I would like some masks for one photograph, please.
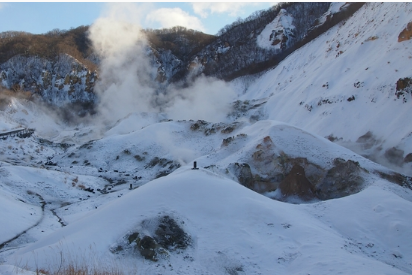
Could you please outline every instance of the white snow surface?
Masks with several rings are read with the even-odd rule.
[[[285,35],[289,35],[296,28],[293,24],[293,17],[288,14],[286,10],[282,9],[273,21],[267,25],[257,37],[257,43],[259,47],[267,49],[280,49],[280,43],[276,45],[272,44],[276,37],[274,34],[272,39],[270,38],[273,33],[277,31],[281,33],[280,38]]]
[[[407,122],[411,100],[405,103],[394,95],[397,78],[411,76],[409,67],[411,41],[397,42],[398,34],[412,18],[412,3],[368,3],[351,18],[290,55],[276,68],[258,76],[238,79],[230,83],[238,92],[240,100],[259,105],[236,118],[232,117],[221,123],[206,123],[204,128],[193,129],[194,121],[169,121],[166,114],[131,113],[113,125],[87,124],[70,127],[61,123],[49,113],[14,100],[8,110],[0,112],[0,127],[7,129],[36,126],[35,136],[23,139],[15,137],[0,141],[0,274],[10,275],[15,274],[32,275],[37,268],[58,268],[62,258],[105,268],[118,267],[126,274],[412,274],[412,190],[379,178],[373,171],[392,171],[324,138],[331,134],[353,143],[369,130],[374,133],[383,149],[395,146],[412,153],[411,124]],[[273,141],[275,152],[283,152],[292,157],[303,157],[326,170],[331,168],[334,158],[357,161],[364,170],[365,185],[359,193],[332,200],[289,203],[276,201],[242,186],[227,168],[230,164],[246,162],[266,136]],[[127,235],[146,224],[145,233],[151,235],[158,219],[166,215],[172,217],[190,237],[191,243],[187,249],[167,251],[156,263],[145,259],[137,252],[112,253],[111,249],[124,242]],[[169,175],[155,179],[165,168],[158,164],[149,167],[155,157],[173,161],[181,166]],[[198,162],[199,170],[191,170],[193,160]],[[73,145],[64,149],[59,142],[67,142]],[[222,143],[226,138],[234,138],[227,146]],[[44,165],[47,160],[55,161],[56,165]],[[248,119],[252,115],[258,116],[259,120]],[[233,126],[233,131],[220,131]],[[356,100],[346,101],[353,94]],[[40,138],[47,138],[50,142],[42,142]],[[335,4],[331,10],[341,7]]]
[[[41,211],[40,207],[33,205],[20,201],[12,194],[1,189],[0,198],[0,219],[3,225],[0,230],[0,244],[13,238],[18,234],[15,233],[20,233],[27,229],[41,219]]]
[[[327,19],[328,16],[332,16],[336,13],[340,11],[341,11],[341,9],[345,7],[346,3],[344,2],[332,2],[327,12],[319,18],[318,23],[319,21],[319,25],[324,24]]]
[[[410,93],[406,95],[406,102],[396,96],[396,82],[401,78],[412,77],[410,66],[412,59],[412,40],[398,42],[398,35],[412,19],[412,3],[367,3],[350,18],[291,54],[276,67],[257,77],[253,83],[248,80],[246,85],[239,79],[233,82],[234,87],[239,91],[241,100],[268,99],[263,111],[263,117],[288,123],[324,137],[331,136],[342,139],[341,143],[355,150],[360,154],[369,155],[375,148],[379,159],[386,150],[394,147],[404,151],[404,157],[412,151],[412,125],[409,117],[412,100]],[[361,149],[356,143],[357,139],[369,131],[372,133],[377,141],[375,145],[370,151]],[[405,164],[402,171],[410,175],[412,170],[412,164]],[[355,100],[347,101],[353,95]]]
[[[81,219],[18,251],[11,257],[16,261],[27,262],[29,266],[45,264],[51,261],[59,262],[58,251],[70,254],[82,252],[86,253],[91,249],[102,260],[108,262],[116,260],[116,256],[109,252],[109,248],[145,219],[152,219],[166,214],[183,223],[183,227],[193,240],[192,246],[180,254],[170,253],[162,265],[139,259],[137,265],[139,273],[144,274],[226,274],[230,269],[241,270],[239,274],[299,274],[303,272],[326,274],[341,272],[359,274],[371,273],[376,274],[408,274],[412,269],[408,259],[412,252],[412,245],[404,240],[412,233],[412,222],[408,214],[412,206],[411,201],[403,199],[378,187],[371,187],[356,195],[338,200],[306,205],[292,205],[272,200],[256,193],[232,181],[205,170],[191,170],[187,168],[182,168],[171,175],[151,182],[102,207]],[[185,256],[192,257],[189,262]]]

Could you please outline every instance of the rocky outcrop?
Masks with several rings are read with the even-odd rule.
[[[152,237],[148,236],[144,236],[139,242],[137,246],[138,249],[143,257],[145,257],[145,259],[148,259],[153,261],[157,261],[155,248],[156,250],[157,244],[156,242]]]
[[[362,175],[363,170],[358,163],[351,160],[346,160],[338,158],[333,159],[333,168],[323,167],[311,162],[306,157],[292,157],[277,149],[276,146],[270,136],[266,136],[255,148],[251,154],[250,158],[246,159],[244,163],[233,163],[229,165],[227,169],[236,177],[239,183],[250,189],[262,194],[275,191],[280,191],[281,196],[276,196],[275,199],[286,200],[290,197],[297,197],[303,200],[310,200],[315,198],[324,200],[342,197],[359,192],[363,187],[364,181]]]
[[[400,174],[401,173],[391,172],[375,171],[375,173],[379,175],[382,178],[396,184],[400,185],[400,186],[408,188],[412,190],[412,177],[410,177]]]
[[[360,144],[361,144],[364,149],[369,149],[376,145],[378,141],[372,133],[373,132],[368,131],[368,132],[358,138],[356,142]]]
[[[398,37],[398,42],[400,42],[412,39],[412,22],[409,22],[405,28],[400,33]]]
[[[61,54],[53,60],[32,56],[16,56],[10,59],[6,62],[0,65],[1,85],[9,89],[29,91],[34,94],[40,95],[45,101],[57,106],[75,102],[92,102],[97,98],[93,92],[94,83],[97,79],[97,72],[89,70],[86,66],[67,54]]]
[[[191,243],[191,238],[172,217],[166,215],[159,218],[152,219],[143,221],[140,228],[136,231],[130,233],[125,236],[123,241],[114,245],[111,249],[111,253],[123,253],[126,251],[137,252],[146,259],[153,261],[158,261],[160,256],[176,250],[185,250]]]
[[[248,188],[253,190],[255,179],[251,171],[250,165],[246,163],[235,163],[230,165],[234,172],[234,173],[237,177],[239,183]]]
[[[388,149],[387,149],[384,154],[384,156],[389,162],[398,166],[402,166],[404,161],[404,159],[403,154],[404,156],[404,151],[395,147],[393,147]]]
[[[283,196],[297,196],[305,200],[309,200],[315,198],[315,193],[313,187],[311,183],[306,177],[304,168],[299,165],[295,164],[292,169],[286,177],[282,181],[279,185],[279,188]]]
[[[412,78],[407,77],[398,79],[396,85],[396,90],[395,95],[396,95],[398,99],[402,97],[404,103],[406,103],[408,99],[410,99],[411,93],[412,95]]]
[[[270,9],[256,13],[244,20],[237,21],[221,30],[217,39],[192,56],[187,67],[187,75],[197,75],[202,73],[227,80],[230,80],[240,76],[259,72],[276,65],[289,54],[291,50],[297,42],[302,40],[309,30],[313,25],[314,21],[328,10],[330,3],[305,3],[282,3]],[[267,33],[264,31],[268,25]],[[293,18],[293,25],[291,22]]]
[[[271,48],[279,50],[283,50],[287,48],[293,41],[296,36],[296,29],[293,23],[294,18],[284,9],[281,9],[278,15],[275,20],[268,24],[262,32],[257,38],[257,42],[260,47],[267,48]]]
[[[155,232],[155,236],[157,241],[159,245],[165,249],[171,250],[178,249],[183,249],[187,248],[190,243],[190,238],[188,234],[180,227],[174,219],[169,216],[163,216],[160,220],[160,222]]]
[[[227,134],[231,133],[232,132],[239,127],[240,122],[234,122],[230,124],[224,123],[223,122],[217,123],[212,123],[202,120],[197,120],[197,121],[192,124],[191,123],[190,130],[192,131],[199,132],[203,132],[205,136],[207,136],[218,133]]]
[[[57,106],[62,106],[68,103],[94,103],[98,97],[94,92],[94,87],[98,77],[97,71],[88,70],[88,67],[68,54],[61,54],[53,59],[48,59],[35,56],[28,56],[18,55],[13,57],[6,62],[0,65],[0,85],[8,89],[15,91],[21,90],[30,92],[38,95],[47,102]],[[157,69],[157,74],[154,75],[153,81],[164,85],[168,85],[169,81],[181,68],[182,62],[168,50],[148,48],[147,54],[152,67]],[[92,60],[99,62],[95,56]]]
[[[351,160],[334,159],[334,167],[328,169],[322,168],[315,164],[311,163],[305,158],[291,158],[285,155],[272,158],[270,160],[273,171],[262,175],[258,172],[264,170],[261,162],[237,163],[229,165],[228,169],[232,171],[237,178],[239,183],[250,189],[262,194],[278,190],[280,191],[281,196],[275,199],[286,200],[290,197],[297,197],[303,200],[307,201],[315,198],[325,200],[347,196],[358,192],[362,190],[364,181],[362,174],[362,169],[359,164]]]
[[[157,74],[155,80],[159,83],[167,84],[179,71],[183,69],[183,62],[173,54],[171,50],[161,49],[150,48],[149,55],[151,62],[152,66],[157,67]]]
[[[404,163],[408,163],[412,162],[412,153],[410,153],[406,155],[404,159]]]
[[[361,175],[362,170],[359,163],[355,162],[351,160],[345,160],[338,158],[334,160],[334,167],[328,170],[323,180],[319,185],[315,185],[316,191],[316,196],[320,199],[324,200],[338,198],[350,195],[358,192],[362,189],[364,181],[363,177]]]

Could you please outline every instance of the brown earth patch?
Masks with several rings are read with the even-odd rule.
[[[400,33],[398,37],[398,42],[407,41],[405,40],[410,40],[412,37],[412,22],[409,22],[404,30],[401,32]]]
[[[408,163],[412,162],[412,153],[410,153],[406,155],[404,159],[404,163]]]
[[[375,171],[380,177],[391,182],[407,188],[412,189],[412,177],[409,177],[395,172],[387,173],[380,171]]]
[[[354,194],[362,190],[364,180],[361,175],[362,169],[358,162],[336,158],[334,161],[334,167],[328,170],[325,177],[321,183],[316,186],[316,194],[318,198],[324,200],[338,198]]]
[[[384,155],[385,157],[389,162],[398,166],[402,166],[403,164],[404,159],[403,154],[404,156],[404,151],[394,147],[391,148],[386,150]]]
[[[283,196],[297,196],[305,200],[309,200],[315,198],[315,193],[312,185],[306,177],[304,168],[302,166],[295,164],[290,172],[282,181],[279,185],[279,189],[280,189]]]

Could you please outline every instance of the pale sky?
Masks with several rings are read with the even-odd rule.
[[[9,31],[23,31],[35,34],[45,33],[54,29],[68,30],[83,25],[91,25],[96,19],[109,13],[118,6],[127,6],[128,18],[133,18],[134,23],[138,24],[143,28],[151,28],[155,29],[172,27],[177,25],[211,34],[215,34],[226,25],[230,24],[239,18],[246,18],[255,11],[269,8],[277,3],[274,2],[228,2],[224,3],[218,2],[128,2],[123,4],[104,2],[0,2],[0,32]]]

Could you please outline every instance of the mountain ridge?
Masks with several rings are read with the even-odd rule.
[[[113,28],[102,37],[99,55],[91,56],[102,66],[94,85],[98,95],[95,113],[63,119],[57,115],[64,107],[47,108],[24,92],[1,99],[0,130],[9,132],[26,128],[36,129],[28,136],[2,136],[0,150],[0,198],[1,220],[5,226],[0,227],[0,273],[34,275],[40,272],[56,274],[67,268],[86,266],[91,274],[94,265],[106,272],[115,269],[118,274],[217,274],[222,275],[265,274],[366,274],[412,274],[411,256],[412,212],[412,130],[410,122],[412,40],[407,40],[412,16],[412,3],[363,3],[351,16],[329,28],[314,39],[285,56],[279,65],[255,74],[247,74],[227,82],[200,72],[205,69],[201,55],[184,82],[168,82],[183,64],[183,59],[166,49],[149,50],[147,42],[128,36],[127,28]],[[294,48],[291,42],[298,34],[289,3],[273,18],[261,26],[262,33],[254,34],[256,45],[280,51]],[[74,70],[73,83],[83,85],[88,72],[71,56],[63,55],[69,62],[54,66],[39,57],[24,57],[26,61],[69,74]],[[332,3],[313,23],[313,29],[319,28],[349,7],[344,3]],[[56,81],[56,73],[50,77],[36,65],[25,81],[40,77],[42,82]],[[210,47],[210,53],[228,54],[232,45],[214,41],[216,48]],[[13,65],[25,72],[21,61]],[[176,37],[168,37],[165,44],[175,41]],[[301,30],[302,37],[312,28]],[[104,29],[103,24],[92,31]],[[311,7],[300,4],[294,7]]]
[[[224,28],[215,36],[208,35],[181,27],[159,30],[141,30],[146,34],[149,45],[152,66],[157,67],[158,72],[155,80],[161,83],[178,82],[200,74],[231,80],[239,76],[265,70],[276,65],[301,44],[313,39],[323,31],[345,18],[362,5],[353,2],[347,9],[335,11],[334,16],[329,15],[330,20],[324,20],[320,23],[320,18],[327,10],[331,3],[281,3],[271,8],[256,13],[243,20],[239,20]],[[88,26],[81,26],[68,31],[54,30],[42,35],[35,35],[19,32],[5,32],[0,35],[0,67],[3,73],[1,79],[2,85],[9,89],[29,90],[34,93],[39,92],[27,83],[29,69],[22,70],[6,61],[17,55],[41,57],[44,62],[49,62],[58,59],[62,53],[70,55],[83,65],[83,70],[88,70],[90,74],[98,75],[99,58],[93,52],[91,42],[88,37]],[[265,49],[256,46],[254,41],[263,28],[277,16],[279,12],[288,8],[293,14],[302,13],[297,17],[306,19],[297,25],[295,38],[290,37],[282,49]],[[52,92],[60,93],[52,84],[48,87],[41,87],[40,95],[47,101],[55,104],[62,100],[54,100],[50,98]],[[93,99],[87,96],[83,98],[64,97],[71,102],[78,100],[87,101]],[[85,89],[70,85],[69,90],[75,90],[78,95]],[[93,91],[94,82],[88,82],[87,86]],[[50,75],[56,75],[51,69],[46,69]],[[249,60],[243,59],[249,55]],[[26,83],[21,83],[24,78]]]

